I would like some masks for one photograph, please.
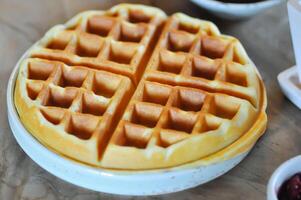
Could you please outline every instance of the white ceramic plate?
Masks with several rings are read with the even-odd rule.
[[[20,61],[27,57],[27,53],[25,53],[16,65],[12,73],[8,83],[7,96],[8,118],[11,129],[18,143],[31,159],[43,168],[54,175],[66,181],[82,187],[97,191],[116,194],[129,195],[155,195],[169,193],[179,191],[205,183],[218,177],[230,170],[235,166],[247,155],[249,151],[239,155],[229,160],[206,166],[197,163],[198,161],[177,167],[157,170],[133,171],[121,171],[96,168],[68,159],[50,150],[37,141],[24,127],[21,122],[15,108],[13,99],[13,94]]]
[[[260,2],[254,3],[227,3],[221,2],[214,0],[190,0],[199,6],[207,10],[220,17],[228,19],[240,19],[250,17],[262,11],[272,7],[284,1],[285,0],[268,0]]]

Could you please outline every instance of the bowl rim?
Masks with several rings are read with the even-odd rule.
[[[288,173],[288,169],[287,171],[286,169],[292,166],[294,166],[301,162],[301,155],[300,155],[293,157],[285,161],[276,168],[276,169],[271,176],[268,183],[267,192],[268,200],[278,200],[277,194],[280,187],[283,183],[286,180],[296,173],[301,172],[301,169],[295,172]],[[280,184],[279,183],[280,175],[284,175]]]
[[[209,5],[209,4],[217,6],[228,6],[226,7],[230,6],[238,8],[243,7],[257,6],[270,5],[276,4],[282,2],[286,1],[284,0],[265,0],[256,2],[246,3],[241,3],[227,2],[223,2],[216,0],[193,0],[199,2],[205,2],[203,3]]]

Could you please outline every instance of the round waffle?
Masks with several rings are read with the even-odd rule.
[[[43,38],[29,50],[28,56],[21,62],[15,90],[15,105],[24,126],[43,144],[64,156],[91,165],[108,168],[121,169],[149,169],[173,167],[197,160],[207,164],[229,159],[237,155],[247,152],[264,132],[267,123],[266,112],[266,97],[264,85],[254,65],[237,39],[221,34],[215,25],[210,22],[196,19],[180,13],[174,14],[167,18],[163,11],[152,7],[138,5],[122,4],[105,11],[90,11],[79,14],[64,25],[58,25],[49,30]]]

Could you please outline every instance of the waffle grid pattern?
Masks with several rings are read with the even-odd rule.
[[[256,118],[262,111],[262,90],[256,70],[238,40],[229,36],[221,35],[216,26],[210,22],[194,19],[179,13],[173,15],[166,20],[164,13],[157,9],[132,5],[120,5],[106,11],[91,11],[78,15],[64,25],[55,26],[29,52],[29,57],[22,62],[19,76],[20,90],[24,89],[19,100],[28,97],[23,106],[17,98],[16,103],[21,119],[27,115],[21,112],[39,113],[41,126],[51,127],[33,134],[39,139],[63,154],[80,161],[102,167],[124,169],[150,169],[174,166],[202,158],[219,151],[237,140],[252,127]],[[262,125],[258,130],[258,134],[263,132]],[[61,139],[58,144],[52,137]],[[34,107],[37,111],[31,111],[30,107]],[[50,132],[58,132],[55,137]],[[16,88],[16,96],[20,95]]]
[[[125,9],[121,8],[104,12],[95,12],[87,13],[87,16],[81,18],[65,30],[60,30],[61,26],[52,32],[55,33],[46,41],[46,45],[39,48],[32,52],[32,56],[35,57],[50,59],[62,61],[70,65],[82,65],[113,72],[128,76],[136,84],[137,84],[144,70],[142,65],[146,65],[147,58],[152,53],[148,52],[154,44],[153,43],[154,36],[159,26],[163,23],[164,15],[159,12],[144,13],[141,9],[133,7],[133,9]]]
[[[131,146],[139,148],[146,148],[150,141],[153,139],[156,145],[165,148],[175,143],[197,134],[201,134],[216,130],[224,123],[228,123],[234,118],[240,107],[241,100],[221,94],[209,93],[198,89],[194,89],[183,87],[166,85],[153,82],[145,81],[143,86],[137,89],[143,92],[133,97],[128,107],[125,119],[120,122],[120,126],[125,128],[119,130],[116,134],[115,139],[118,145],[127,146]],[[223,98],[223,104],[220,103]],[[124,139],[119,138],[124,137]]]
[[[89,140],[92,136],[97,137],[96,134],[101,134],[105,132],[106,126],[110,127],[110,121],[117,109],[116,104],[118,105],[120,101],[125,100],[124,97],[131,86],[131,82],[127,78],[106,72],[93,70],[83,67],[71,67],[59,62],[42,60],[33,58],[24,62],[27,66],[28,74],[28,79],[26,82],[27,93],[31,99],[39,104],[40,111],[47,120],[54,125],[62,125],[67,133],[74,135],[83,140]]]
[[[180,163],[177,159],[189,161],[198,159],[217,151],[232,143],[240,137],[250,128],[260,105],[260,92],[257,75],[251,62],[238,41],[230,36],[221,35],[216,27],[211,23],[194,19],[182,14],[174,14],[167,21],[141,81],[110,141],[104,157],[103,166],[111,167],[126,163],[122,161],[124,157],[130,160],[125,166],[129,168],[137,168],[144,167],[136,162],[144,162],[148,165],[156,167],[176,165]],[[181,156],[180,151],[189,153]],[[117,154],[123,151],[127,153]],[[115,155],[115,159],[109,158]],[[198,151],[195,155],[193,151]]]
[[[250,64],[248,58],[239,42],[233,37],[221,35],[214,25],[210,23],[205,23],[194,19],[194,26],[191,26],[191,18],[182,14],[174,14],[168,21],[159,42],[159,44],[156,48],[152,58],[153,61],[149,63],[148,69],[146,73],[146,79],[149,80],[175,85],[179,85],[207,90],[213,92],[220,92],[235,96],[250,101],[254,106],[258,106],[256,90],[259,90],[255,78],[252,74],[256,74],[253,68]]]

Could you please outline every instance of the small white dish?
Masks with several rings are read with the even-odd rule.
[[[279,166],[274,172],[269,181],[267,189],[267,200],[278,200],[277,193],[278,195],[278,191],[283,183],[295,174],[299,172],[301,172],[301,155],[300,155],[288,160]]]
[[[301,32],[301,0],[289,0],[287,4],[290,27],[292,39],[296,61],[296,65],[281,72],[278,76],[278,81],[281,88],[286,97],[290,100],[301,110],[301,36],[300,38]]]
[[[278,76],[278,81],[283,93],[284,93],[287,98],[292,102],[300,109],[301,109],[301,83],[299,83],[298,76],[298,71],[296,66],[291,67],[281,72]]]
[[[240,19],[250,17],[258,13],[274,6],[284,1],[285,0],[268,0],[260,2],[252,3],[228,3],[222,2],[215,0],[190,0],[193,2],[203,8],[222,18],[234,20],[235,19]]]

